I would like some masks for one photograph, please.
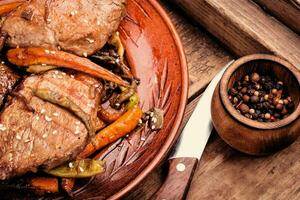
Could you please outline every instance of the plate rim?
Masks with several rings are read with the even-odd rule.
[[[178,52],[180,62],[182,79],[181,80],[182,85],[182,89],[178,111],[171,131],[166,141],[161,148],[158,153],[142,171],[124,187],[114,194],[107,199],[111,200],[114,199],[118,199],[122,197],[132,190],[139,184],[159,165],[166,157],[177,140],[180,134],[180,130],[179,129],[181,124],[183,120],[185,110],[187,105],[188,95],[189,81],[188,76],[188,66],[186,57],[184,49],[181,40],[173,23],[166,12],[159,3],[155,0],[147,0],[159,14],[169,30],[174,40],[175,45]]]

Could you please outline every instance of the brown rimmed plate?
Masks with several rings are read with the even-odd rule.
[[[186,59],[182,45],[174,27],[167,15],[155,0],[128,0],[127,11],[127,15],[123,21],[119,29],[123,42],[126,48],[127,59],[134,72],[141,80],[141,84],[139,87],[139,92],[141,99],[141,106],[145,112],[150,108],[157,107],[163,110],[165,120],[163,130],[151,132],[147,127],[118,141],[101,151],[98,157],[106,161],[106,172],[103,174],[90,179],[83,179],[78,181],[74,191],[74,199],[118,199],[136,186],[163,160],[178,137],[179,133],[178,130],[182,120],[187,100],[188,82],[188,75]],[[60,194],[56,196],[48,196],[44,199],[66,199]]]

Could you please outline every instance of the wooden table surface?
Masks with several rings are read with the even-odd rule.
[[[202,157],[196,170],[187,198],[192,200],[205,199],[213,200],[216,199],[256,200],[260,199],[265,200],[271,199],[296,200],[300,199],[300,138],[289,147],[275,154],[265,157],[255,157],[246,155],[236,151],[223,142],[217,134],[213,132]],[[226,50],[219,41],[190,19],[181,11],[169,3],[165,0],[160,2],[168,13],[176,27],[184,46],[188,61],[190,81],[189,98],[189,102],[183,124],[187,121],[202,93],[206,86],[219,69],[234,57],[227,48]],[[164,180],[167,167],[163,164],[153,172],[133,191],[123,199],[149,199],[158,189]]]

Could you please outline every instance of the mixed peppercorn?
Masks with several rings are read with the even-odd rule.
[[[280,120],[287,117],[289,115],[294,111],[295,107],[294,103],[292,99],[289,95],[286,87],[283,82],[278,80],[274,77],[261,75],[257,73],[253,73],[245,76],[240,80],[234,82],[233,87],[228,90],[229,99],[235,108],[242,114],[246,117],[261,122],[272,122]]]

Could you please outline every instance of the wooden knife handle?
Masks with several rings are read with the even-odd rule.
[[[161,187],[158,191],[151,199],[154,200],[176,200],[185,199],[188,190],[195,170],[198,162],[198,158],[175,158],[169,160],[169,169],[167,177],[165,181]]]

